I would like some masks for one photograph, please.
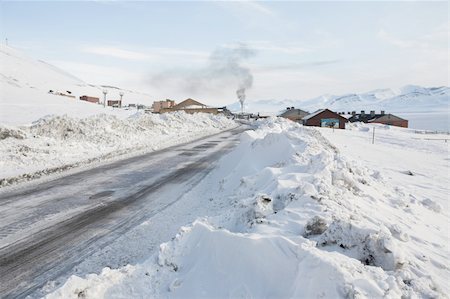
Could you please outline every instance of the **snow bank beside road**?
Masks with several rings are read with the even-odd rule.
[[[48,297],[76,298],[80,293],[87,298],[104,297],[127,298],[131,297],[218,298],[243,297],[249,298],[276,297],[335,298],[390,297],[445,297],[450,290],[447,284],[450,272],[446,263],[448,256],[448,236],[444,233],[449,220],[448,210],[430,209],[429,202],[447,205],[440,200],[446,187],[436,188],[434,199],[425,200],[423,189],[404,190],[398,186],[399,180],[385,169],[399,166],[394,161],[388,165],[371,165],[366,161],[353,161],[352,150],[345,150],[345,157],[340,149],[351,144],[351,138],[344,139],[347,143],[330,142],[316,129],[302,127],[286,120],[270,119],[261,122],[258,130],[244,133],[239,146],[219,162],[219,166],[199,185],[185,196],[192,199],[207,197],[222,210],[217,216],[198,220],[188,227],[184,227],[172,241],[161,245],[160,252],[144,263],[115,270],[106,269],[99,275],[90,275],[84,279],[74,276],[61,288]],[[410,144],[409,148],[402,152],[406,156],[414,147]],[[426,184],[428,173],[423,173],[422,182]],[[341,131],[352,135],[361,131]],[[442,152],[437,152],[438,157],[443,159]],[[388,143],[385,147],[393,149]]]
[[[190,115],[181,112],[161,115],[145,114],[136,114],[125,119],[121,119],[112,115],[102,114],[79,119],[67,116],[53,116],[41,119],[28,126],[9,127],[0,125],[0,186],[40,176],[44,174],[56,172],[84,164],[138,151],[151,151],[188,141],[218,132],[236,125],[235,122],[224,117],[205,114]]]

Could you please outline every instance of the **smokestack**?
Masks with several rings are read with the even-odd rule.
[[[370,114],[372,117],[375,116],[375,111],[371,110],[373,111],[370,111]]]
[[[241,88],[236,91],[236,93],[238,98],[241,105],[241,112],[243,115],[244,111],[245,94],[245,88]]]
[[[361,116],[364,116],[365,115],[365,111],[363,110],[361,110],[361,114],[360,112]]]
[[[381,115],[385,115],[385,111],[383,110],[381,110]]]

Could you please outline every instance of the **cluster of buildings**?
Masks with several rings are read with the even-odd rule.
[[[377,113],[373,110],[366,114],[363,109],[359,114],[355,111],[349,112],[335,112],[328,109],[321,109],[312,113],[293,107],[287,107],[285,111],[278,116],[280,116],[302,124],[306,126],[311,126],[326,127],[344,129],[347,122],[353,122],[376,123],[408,128],[408,120],[399,117],[390,113],[386,114],[384,110]],[[145,110],[154,113],[163,113],[179,111],[183,111],[190,114],[197,113],[223,114],[227,116],[235,116],[225,107],[212,107],[190,98],[189,98],[177,104],[175,101],[168,99],[161,101],[155,101],[150,110]],[[106,106],[122,108],[122,100],[106,100]],[[100,103],[100,98],[83,95],[79,100],[95,103]],[[134,104],[130,104],[129,107],[138,107]]]
[[[363,109],[360,113],[352,112],[334,112],[328,109],[321,109],[311,113],[292,107],[288,107],[280,116],[302,124],[308,126],[328,127],[344,129],[347,122],[353,122],[376,123],[408,128],[408,121],[392,114],[386,114],[384,110],[379,113],[375,113],[375,111],[371,111],[367,115]]]
[[[92,103],[96,103],[98,104],[100,100],[98,97],[94,97],[85,95],[81,96],[80,95],[80,100],[85,101]],[[122,100],[107,100],[106,102],[106,106],[121,108],[122,106]]]
[[[190,98],[189,98],[177,104],[172,100],[168,99],[164,101],[155,101],[152,106],[152,113],[164,113],[178,111],[183,111],[190,114],[197,113],[223,114],[228,115],[232,113],[224,107],[216,108],[218,107],[210,107],[204,104]]]

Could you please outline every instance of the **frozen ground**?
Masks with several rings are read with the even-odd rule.
[[[445,132],[450,133],[450,103],[445,110],[434,112],[424,112],[420,113],[416,112],[406,113],[398,113],[398,116],[408,120],[408,124],[409,128],[421,130],[426,130],[436,132]]]
[[[377,126],[375,144],[371,144],[372,126],[356,125],[347,130],[304,128],[297,124],[281,119],[270,119],[259,122],[259,128],[242,134],[239,146],[219,161],[218,166],[198,185],[184,195],[180,202],[192,202],[194,210],[209,201],[208,210],[205,216],[182,228],[174,238],[160,245],[159,250],[148,254],[148,260],[120,267],[108,267],[99,272],[86,275],[86,268],[56,290],[57,284],[49,283],[44,291],[53,291],[48,298],[212,298],[280,298],[295,297],[350,298],[399,297],[428,298],[447,297],[449,292],[449,211],[448,207],[449,165],[448,143],[441,140],[428,140],[430,136],[409,130]],[[147,241],[153,237],[145,232],[150,223],[145,222],[121,238],[132,244]],[[117,256],[127,256],[127,249],[123,249]],[[431,135],[436,139],[448,135]],[[98,256],[104,256],[105,252],[99,251]]]
[[[205,114],[189,115],[183,112],[159,115],[138,113],[126,118],[119,118],[113,115],[103,114],[80,118],[65,116],[53,116],[41,119],[28,126],[5,126],[0,124],[0,187],[77,167],[91,163],[129,155],[152,151],[212,134],[236,126],[235,122],[224,117]]]

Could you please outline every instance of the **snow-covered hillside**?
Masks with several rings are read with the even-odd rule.
[[[133,112],[108,108],[104,108],[100,105],[80,101],[78,96],[87,95],[103,99],[103,90],[108,89],[108,99],[119,99],[119,93],[124,92],[123,103],[141,103],[149,99],[148,95],[118,88],[91,85],[45,62],[33,59],[21,52],[5,45],[0,45],[0,123],[9,125],[28,124],[44,116],[52,114],[59,115],[65,114],[76,117],[83,117],[100,113],[106,113],[118,116],[126,116]],[[50,90],[68,95],[74,96],[75,98],[61,95],[49,94]]]
[[[237,148],[219,161],[219,166],[198,185],[180,200],[185,209],[179,215],[187,214],[192,205],[207,206],[209,218],[204,217],[181,229],[176,237],[161,245],[159,249],[143,263],[129,265],[116,269],[105,268],[101,273],[73,276],[59,289],[50,294],[48,298],[214,298],[445,298],[450,290],[449,286],[448,185],[448,144],[440,140],[429,140],[411,130],[378,125],[375,144],[371,144],[371,125],[357,124],[346,130],[319,129],[307,127],[282,119],[260,120],[258,129],[244,133]],[[126,258],[128,249],[120,244],[133,242],[140,243],[152,238],[147,232],[148,225],[160,225],[152,221],[132,231],[106,250],[97,252],[97,256],[117,254]],[[56,284],[49,283],[46,290],[51,290]]]
[[[388,113],[394,113],[409,120],[411,128],[420,129],[444,131],[450,131],[450,87],[432,87],[428,88],[410,85],[402,88],[394,89],[379,89],[361,94],[331,95],[324,95],[313,99],[295,100],[288,99],[282,100],[272,100],[246,101],[246,110],[250,112],[259,112],[263,114],[277,115],[287,107],[296,107],[311,112],[324,108],[330,109],[334,111],[345,112],[358,111],[365,110],[367,113],[374,109],[378,114],[382,109]],[[237,102],[228,106],[233,111],[240,111],[240,104]]]
[[[176,113],[168,115],[150,115],[131,109],[119,109],[79,100],[79,96],[86,95],[103,99],[103,89],[108,90],[108,99],[119,99],[119,93],[124,92],[124,106],[128,103],[142,103],[145,99],[149,100],[148,95],[111,86],[97,86],[91,85],[57,68],[42,61],[37,61],[10,47],[1,44],[0,49],[0,187],[21,181],[30,179],[99,161],[129,154],[136,154],[136,151],[146,152],[199,138],[235,126],[235,122],[223,117],[203,114],[195,115],[188,115],[184,113]]]

